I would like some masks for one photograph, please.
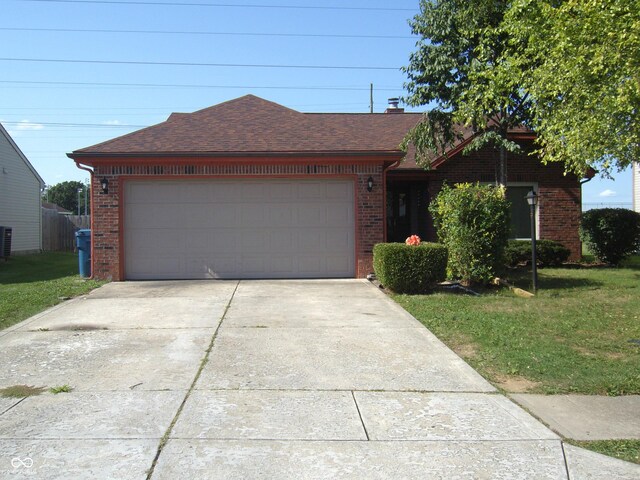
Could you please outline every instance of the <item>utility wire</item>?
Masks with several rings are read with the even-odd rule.
[[[25,3],[27,2],[50,3],[87,4],[99,4],[122,5],[162,6],[203,7],[247,8],[276,9],[292,9],[315,10],[340,10],[363,11],[399,11],[416,12],[415,8],[370,7],[325,6],[319,5],[275,5],[253,4],[235,4],[200,2],[170,2],[148,1],[134,0],[130,1],[118,0],[13,0]]]
[[[166,84],[144,83],[120,83],[98,82],[74,82],[52,81],[34,81],[12,80],[0,80],[0,84],[11,84],[15,83],[19,84],[36,85],[57,85],[80,86],[105,86],[128,87],[175,88],[204,88],[227,89],[267,89],[290,90],[320,90],[343,91],[368,91],[369,87],[314,86],[285,86],[227,85],[209,85],[187,84]],[[378,88],[377,91],[398,91],[398,88]]]
[[[25,62],[50,63],[87,64],[106,64],[160,66],[186,66],[209,67],[236,68],[258,68],[299,69],[312,69],[316,70],[323,69],[346,70],[374,70],[399,71],[401,67],[365,66],[342,66],[320,65],[297,65],[275,64],[244,64],[222,63],[179,62],[162,62],[140,61],[104,60],[68,59],[19,58],[0,57],[0,61]]]
[[[3,125],[24,126],[30,127],[39,126],[47,126],[70,127],[95,127],[118,128],[144,128],[149,125],[120,124],[111,124],[79,123],[57,122],[40,122],[30,121],[26,122],[22,121],[7,121],[2,123]]]
[[[342,34],[328,34],[294,33],[238,32],[187,31],[140,30],[95,29],[78,29],[56,28],[34,28],[12,27],[0,27],[0,31],[25,31],[79,33],[106,33],[129,34],[156,34],[179,35],[198,35],[221,36],[246,36],[269,37],[300,37],[323,38],[347,38],[378,39],[413,39],[418,38],[413,36],[387,35],[364,35]]]

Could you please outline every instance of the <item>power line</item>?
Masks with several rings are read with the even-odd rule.
[[[81,4],[99,4],[145,6],[169,6],[173,7],[177,6],[184,7],[249,8],[272,9],[291,9],[314,10],[339,10],[362,11],[397,11],[416,12],[415,8],[370,7],[325,6],[317,5],[275,5],[253,4],[235,4],[200,2],[168,2],[150,1],[132,0],[128,1],[122,0],[13,0],[21,2],[56,3]]]
[[[417,37],[411,36],[387,35],[364,35],[342,34],[322,34],[300,33],[278,33],[256,32],[224,32],[202,31],[175,31],[153,30],[127,30],[105,29],[78,29],[56,28],[34,28],[12,27],[0,27],[0,31],[28,31],[49,32],[82,33],[106,33],[129,34],[156,34],[179,35],[199,35],[222,36],[246,36],[269,37],[300,37],[323,38],[351,38],[374,39],[414,39]]]
[[[144,128],[149,125],[118,124],[73,123],[65,122],[43,122],[27,121],[29,122],[21,121],[7,121],[2,123],[5,125],[22,126],[26,126],[31,128],[41,126],[68,127],[95,127],[118,128]]]
[[[399,71],[401,67],[365,66],[342,66],[320,65],[297,65],[275,64],[243,64],[221,63],[181,62],[162,62],[140,61],[106,60],[64,59],[21,58],[0,57],[0,61],[26,62],[49,63],[85,64],[132,65],[159,66],[187,66],[208,67],[231,68],[246,68],[309,69],[317,70],[322,69],[347,70],[372,70]]]
[[[12,80],[0,80],[0,84],[11,84],[13,83],[31,85],[54,85],[77,86],[105,86],[128,87],[174,88],[204,88],[227,89],[266,89],[289,90],[319,90],[342,91],[360,91],[369,90],[369,88],[359,87],[323,86],[287,86],[225,85],[209,85],[187,84],[166,84],[144,83],[120,83],[98,82],[74,82],[52,81],[34,81]],[[398,88],[378,88],[377,91],[398,91]]]

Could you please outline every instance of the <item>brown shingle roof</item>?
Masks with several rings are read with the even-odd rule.
[[[242,97],[191,113],[174,113],[165,122],[89,147],[74,151],[71,157],[95,154],[101,155],[162,154],[201,154],[222,155],[237,154],[320,153],[384,153],[399,152],[399,145],[406,134],[421,118],[420,113],[390,114],[362,114],[302,113],[252,95]]]

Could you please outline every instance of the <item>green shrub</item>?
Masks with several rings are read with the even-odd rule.
[[[422,243],[416,246],[399,243],[384,243],[375,245],[373,251],[374,270],[377,277],[384,287],[398,293],[422,293],[427,291],[437,283],[445,280],[447,261],[447,250],[443,245],[432,243]]]
[[[623,259],[640,249],[640,213],[631,210],[619,208],[605,208],[590,210],[582,214],[580,233],[582,240],[586,243],[588,248],[598,260],[615,265],[619,264]]]
[[[456,185],[452,188],[445,185],[430,206],[440,241],[447,247],[449,255],[447,271],[449,278],[459,279],[464,283],[488,283],[498,272],[503,265],[503,255],[507,242],[510,228],[509,219],[509,203],[506,199],[504,189],[500,187],[467,183]]]
[[[570,254],[570,250],[560,243],[552,240],[537,240],[536,245],[536,256],[538,265],[543,266],[558,266],[567,261]],[[514,267],[520,264],[530,262],[532,258],[531,245],[531,241],[527,240],[509,240],[508,244],[505,250],[505,263],[507,266]]]

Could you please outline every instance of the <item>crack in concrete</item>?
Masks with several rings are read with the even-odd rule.
[[[169,439],[171,433],[180,416],[189,397],[194,390],[197,383],[205,366],[208,362],[209,356],[213,347],[219,331],[230,307],[240,283],[238,280],[223,313],[211,339],[211,340],[194,378],[172,421],[161,439],[151,466],[147,472],[146,480],[150,480],[152,477],[159,458],[165,445]]]

